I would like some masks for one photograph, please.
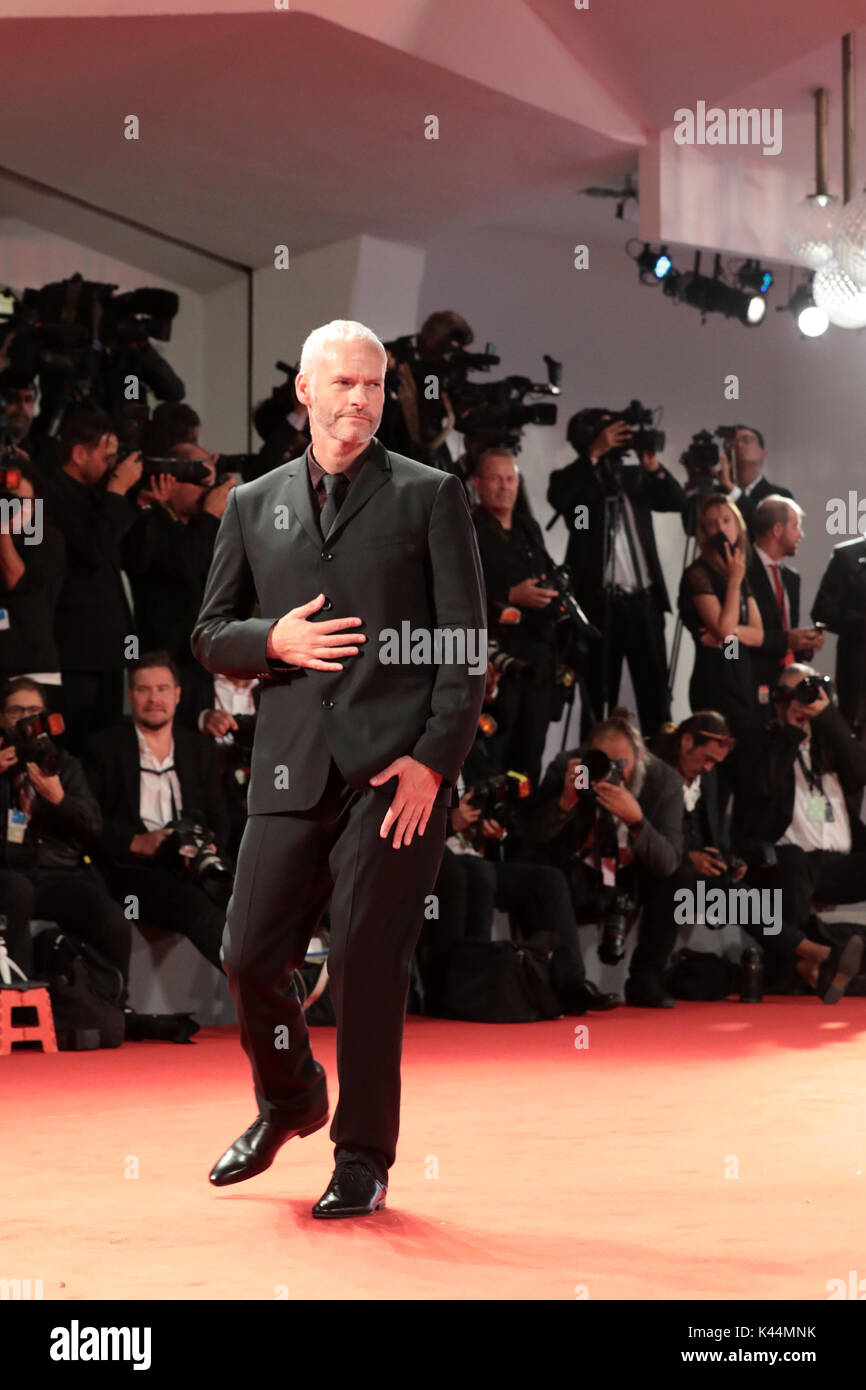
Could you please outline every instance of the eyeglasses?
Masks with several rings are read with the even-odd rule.
[[[8,705],[5,712],[7,716],[17,719],[28,717],[44,712],[44,707],[41,703],[40,705],[23,706],[17,705]]]

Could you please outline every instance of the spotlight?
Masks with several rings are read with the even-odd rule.
[[[638,266],[640,282],[646,284],[651,284],[663,281],[670,275],[673,269],[667,246],[661,246],[658,252],[652,252],[649,243],[644,243],[643,247],[639,254],[632,257]]]
[[[763,270],[758,260],[754,259],[747,259],[736,274],[737,283],[742,290],[749,290],[757,294],[765,295],[773,283],[774,278],[771,272]]]
[[[795,289],[786,305],[779,307],[778,312],[789,312],[795,317],[799,331],[805,337],[814,338],[823,335],[829,326],[829,320],[825,310],[815,305],[810,283],[803,283]]]
[[[754,295],[730,285],[719,278],[702,275],[695,270],[679,276],[675,284],[670,287],[672,295],[683,302],[699,310],[704,320],[708,314],[719,313],[726,317],[735,319],[747,326],[754,326],[762,321],[766,312],[766,300],[760,295]]]

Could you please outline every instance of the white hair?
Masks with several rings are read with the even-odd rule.
[[[375,345],[382,355],[383,363],[387,362],[387,353],[381,341],[369,328],[357,321],[338,319],[315,329],[308,335],[303,344],[300,358],[299,371],[308,377],[329,344],[356,340]]]

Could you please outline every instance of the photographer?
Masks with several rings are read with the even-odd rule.
[[[220,786],[218,761],[209,738],[173,724],[181,693],[177,667],[168,653],[158,651],[144,655],[128,669],[128,690],[132,720],[89,739],[83,755],[88,778],[103,811],[103,826],[98,845],[106,864],[106,876],[112,893],[122,900],[133,894],[138,901],[139,922],[185,935],[216,968],[221,969],[219,953],[225,919],[225,903],[232,883],[229,870],[217,863],[206,873],[205,858],[180,852],[171,826],[185,816],[202,816],[207,841],[221,854],[229,829]]]
[[[474,479],[480,504],[472,510],[487,595],[489,631],[494,634],[502,650],[521,664],[507,673],[498,697],[504,729],[494,737],[493,752],[502,767],[519,767],[536,783],[539,778],[548,725],[552,716],[556,677],[555,634],[557,615],[553,602],[558,590],[545,584],[546,575],[556,567],[545,550],[540,529],[532,517],[514,510],[518,489],[518,471],[514,458],[506,449],[488,449],[479,458]]]
[[[54,634],[54,614],[66,567],[65,545],[62,534],[45,516],[41,482],[30,466],[21,465],[16,485],[6,477],[6,485],[0,488],[0,505],[17,497],[21,502],[17,524],[10,506],[11,527],[0,522],[0,681],[24,674],[51,687],[55,702],[61,681],[60,658]]]
[[[726,442],[721,452],[721,467],[718,490],[725,494],[729,502],[736,504],[742,516],[749,536],[753,536],[753,518],[758,504],[768,496],[794,497],[789,490],[770,481],[763,474],[763,467],[767,454],[763,435],[758,429],[737,424],[731,446]]]
[[[750,585],[762,621],[764,636],[760,645],[751,649],[751,662],[756,701],[766,707],[782,669],[796,661],[808,661],[824,644],[823,632],[817,628],[799,628],[800,596],[800,575],[784,561],[795,555],[803,535],[804,512],[793,499],[770,495],[760,501],[754,511],[752,525],[754,541],[752,555],[747,572]]]
[[[219,525],[234,478],[216,482],[215,457],[196,444],[174,444],[170,456],[177,460],[178,475],[169,473],[152,476],[139,500],[145,503],[123,541],[122,558],[131,586],[142,650],[167,649],[180,669],[182,698],[177,720],[196,729],[199,713],[210,697],[213,681],[191,655],[190,638],[201,604]],[[185,480],[191,473],[198,481]]]
[[[812,619],[838,635],[836,659],[836,679],[840,709],[861,740],[866,736],[866,539],[859,538],[840,543],[833,550],[830,562],[821,580],[811,612]]]
[[[586,681],[592,708],[582,710],[582,737],[603,714],[605,683],[609,707],[617,704],[623,660],[628,662],[643,735],[649,739],[669,716],[664,620],[670,605],[655,541],[651,512],[681,512],[686,498],[682,489],[656,457],[657,434],[640,423],[634,426],[604,410],[594,409],[581,412],[569,421],[568,440],[578,455],[570,465],[551,474],[546,499],[563,518],[570,533],[566,558],[572,574],[575,597],[594,625],[605,632],[608,644],[607,681],[601,657],[591,664]],[[608,508],[616,507],[616,525],[613,537],[613,591],[605,598],[605,584],[610,578],[610,560],[606,576],[606,498]],[[638,451],[639,465],[623,466],[623,454],[634,448]]]
[[[119,905],[112,900],[103,880],[86,855],[100,831],[101,813],[77,759],[53,746],[49,736],[19,723],[46,715],[43,691],[27,677],[6,681],[0,690],[0,723],[3,729],[0,750],[0,832],[3,870],[0,876],[0,908],[7,916],[6,946],[11,958],[28,975],[32,966],[29,918],[52,920],[67,932],[97,948],[128,980],[131,931]]]
[[[219,673],[209,678],[212,691],[207,708],[200,710],[197,721],[197,728],[214,740],[220,763],[222,787],[230,824],[226,848],[229,858],[236,859],[247,816],[247,793],[251,770],[252,748],[261,690],[260,679],[233,677]]]
[[[66,570],[55,607],[54,628],[63,680],[60,697],[66,728],[66,747],[77,753],[86,734],[118,721],[123,710],[123,673],[126,637],[135,631],[121,576],[121,541],[137,516],[128,494],[142,473],[141,459],[134,452],[118,463],[118,440],[107,417],[95,411],[81,411],[67,416],[60,439],[61,468],[46,484],[46,497],[54,524],[61,530],[66,546]]]
[[[762,889],[781,890],[782,932],[758,936],[775,977],[772,988],[790,988],[792,969],[827,1003],[835,1003],[861,966],[863,941],[860,935],[843,926],[822,922],[813,912],[813,901],[835,904],[863,901],[866,895],[866,829],[846,801],[858,797],[866,781],[866,751],[854,737],[847,721],[829,699],[830,679],[797,662],[783,670],[774,693],[775,719],[739,742],[733,762],[735,786],[733,825],[735,844],[749,865],[749,881]]]
[[[477,735],[458,782],[459,805],[450,811],[451,828],[435,888],[439,906],[439,918],[426,920],[419,946],[419,960],[425,989],[426,1013],[441,1015],[451,947],[463,937],[491,939],[493,915],[497,909],[513,914],[525,939],[546,930],[560,937],[550,962],[552,983],[564,1013],[582,1015],[588,1010],[606,1011],[620,1003],[616,995],[602,993],[586,977],[568,881],[560,868],[526,860],[518,847],[508,860],[496,856],[495,847],[502,847],[513,827],[519,831],[519,794],[528,784],[526,777],[508,777],[492,751],[493,738],[488,731],[497,702],[498,673],[489,663],[484,705]]]
[[[467,321],[454,311],[438,311],[428,316],[417,335],[409,335],[385,344],[388,354],[385,403],[379,436],[386,447],[446,471],[454,471],[451,455],[445,442],[453,428],[455,419],[448,393],[449,369],[453,355],[462,352],[472,343],[474,335]],[[425,378],[430,375],[437,377],[439,387],[437,397],[430,401],[424,389]]]
[[[681,863],[683,852],[683,798],[681,778],[666,763],[651,754],[622,709],[595,727],[587,746],[559,754],[549,766],[537,793],[523,815],[527,841],[569,877],[577,922],[602,922],[600,960],[614,965],[623,957],[625,937],[637,905],[644,909],[624,995],[630,1006],[670,1008],[674,1002],[664,989],[664,972],[678,932],[670,911],[664,912],[667,881]]]
[[[681,619],[695,641],[695,662],[689,688],[691,709],[715,708],[725,717],[736,737],[755,725],[760,716],[750,658],[751,650],[760,646],[764,637],[763,625],[747,576],[749,549],[745,526],[738,510],[720,491],[705,495],[697,514],[698,558],[683,571],[679,593]]]

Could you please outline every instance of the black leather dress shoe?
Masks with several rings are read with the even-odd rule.
[[[851,980],[859,973],[864,951],[863,938],[855,932],[841,947],[834,948],[819,969],[816,992],[825,1004],[836,1004],[844,994]],[[834,986],[833,981],[836,975],[843,977],[843,984]]]
[[[387,1185],[379,1181],[368,1166],[358,1161],[345,1161],[337,1164],[327,1189],[312,1210],[313,1217],[334,1218],[371,1214],[385,1205]]]
[[[669,1009],[675,1006],[675,999],[663,990],[661,986],[643,985],[639,986],[628,980],[625,987],[625,1003],[632,1007],[655,1008]]]
[[[602,993],[594,983],[586,979],[572,991],[572,999],[585,1010],[598,1011],[606,1011],[618,1007],[621,1002],[620,997],[614,993]]]
[[[296,1128],[286,1128],[269,1121],[259,1115],[253,1123],[230,1147],[215,1164],[209,1175],[210,1182],[216,1186],[225,1186],[241,1182],[257,1175],[270,1167],[280,1148],[294,1136],[304,1137],[323,1127],[329,1121],[328,1111]]]

